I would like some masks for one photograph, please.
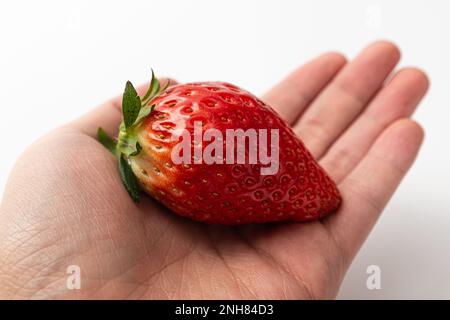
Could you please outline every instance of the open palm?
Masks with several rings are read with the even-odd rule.
[[[420,125],[408,119],[427,90],[427,78],[421,71],[411,68],[401,70],[387,80],[400,57],[396,47],[386,42],[376,42],[367,48],[350,63],[337,53],[324,54],[296,70],[262,98],[272,106],[288,121],[320,163],[338,184],[343,196],[343,205],[337,213],[323,220],[310,223],[285,223],[232,227],[210,226],[186,220],[171,213],[149,197],[144,197],[138,206],[133,203],[120,182],[116,161],[95,138],[96,128],[101,126],[111,133],[115,132],[121,117],[119,99],[114,99],[72,123],[55,130],[32,145],[18,161],[6,187],[0,214],[0,298],[286,298],[332,298],[336,295],[346,270],[417,154],[423,135]],[[81,270],[81,290],[68,290],[66,286],[68,265],[78,265]]]

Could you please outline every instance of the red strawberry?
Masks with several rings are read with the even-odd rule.
[[[119,157],[121,176],[128,191],[135,201],[139,199],[138,183],[142,189],[178,214],[199,221],[229,225],[287,220],[302,221],[318,219],[336,210],[341,201],[338,189],[286,123],[266,104],[249,93],[229,83],[208,82],[177,85],[165,90],[160,90],[158,81],[152,76],[152,82],[146,95],[141,100],[129,81],[124,94],[123,103],[124,120],[121,125],[117,145],[99,128],[99,140]],[[263,176],[261,169],[270,166],[259,158],[254,164],[250,159],[249,139],[245,145],[245,163],[227,165],[227,145],[223,147],[223,158],[217,154],[215,159],[225,162],[208,164],[202,159],[191,157],[191,163],[175,161],[172,153],[181,139],[179,135],[183,132],[194,135],[194,122],[202,124],[202,134],[212,127],[222,134],[225,142],[227,129],[255,130],[266,129],[269,152],[275,152],[277,148],[270,149],[271,129],[278,129],[279,143],[278,171]],[[201,156],[211,141],[193,141],[193,146],[188,148],[195,155],[194,144]],[[236,142],[232,150],[233,154],[240,144]],[[186,150],[174,154],[185,155]]]

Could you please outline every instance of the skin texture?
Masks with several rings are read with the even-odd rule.
[[[409,118],[427,90],[428,82],[423,72],[414,68],[403,68],[386,81],[399,59],[399,51],[392,43],[381,41],[369,45],[350,63],[338,53],[326,53],[296,70],[267,93],[263,99],[277,110],[293,127],[319,162],[339,185],[344,201],[339,211],[321,221],[301,224],[290,223],[232,228],[199,224],[169,213],[149,197],[144,197],[138,207],[134,204],[121,184],[116,161],[94,137],[99,125],[112,134],[120,121],[120,97],[110,101],[77,120],[57,129],[36,142],[18,159],[6,187],[0,211],[0,298],[265,298],[314,299],[335,297],[346,270],[385,206],[416,157],[423,138],[422,128]],[[75,264],[81,267],[81,290],[66,290],[67,266]]]

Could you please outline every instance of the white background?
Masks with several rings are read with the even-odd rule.
[[[403,55],[401,65],[417,65],[426,70],[431,79],[431,91],[414,117],[426,128],[426,141],[418,160],[384,213],[377,226],[354,262],[343,284],[339,298],[450,298],[450,124],[450,80],[450,36],[449,1],[420,1],[267,1],[255,0],[189,1],[2,1],[0,5],[0,136],[2,140],[0,168],[0,194],[15,160],[28,144],[52,128],[74,118],[108,98],[122,92],[125,80],[129,79],[137,84],[148,80],[150,66],[161,75],[169,75],[181,81],[220,80],[232,82],[260,95],[293,68],[326,50],[339,50],[351,58],[370,41],[382,38],[390,39],[401,47]],[[366,285],[366,268],[373,263],[380,266],[382,273],[381,290],[367,290]]]

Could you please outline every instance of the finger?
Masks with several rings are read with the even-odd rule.
[[[294,123],[301,113],[314,98],[331,80],[338,71],[345,65],[346,61],[345,57],[338,53],[331,52],[322,55],[318,57],[297,69],[264,95],[263,100],[273,107],[280,115],[284,119],[290,123]]]
[[[400,182],[412,164],[419,150],[423,137],[423,129],[415,122],[408,119],[403,119],[395,122],[384,131],[364,158],[339,186],[343,197],[342,207],[336,214],[328,217],[323,222],[333,236],[348,261],[352,259],[366,238],[380,214],[398,186]]]
[[[377,91],[399,60],[400,54],[396,46],[388,42],[378,41],[364,49],[352,62],[348,63],[334,79],[308,108],[295,126],[294,130],[317,159],[321,157],[328,147],[364,108],[372,97]]]
[[[75,129],[96,138],[98,128],[101,127],[108,133],[113,136],[117,135],[119,125],[122,118],[121,106],[122,102],[122,94],[102,104],[73,122],[69,124],[69,127]],[[142,96],[146,91],[148,87],[148,83],[135,88],[138,94]],[[169,80],[171,85],[178,84],[175,80],[163,78],[159,79],[159,80],[163,88],[166,84]]]
[[[425,74],[420,70],[413,68],[407,68],[398,72],[386,86],[380,92],[374,99],[362,114],[330,148],[320,161],[321,164],[334,180],[338,183],[354,168],[363,157],[381,132],[393,122],[401,118],[405,118],[410,117],[425,94],[428,88],[428,80]]]

